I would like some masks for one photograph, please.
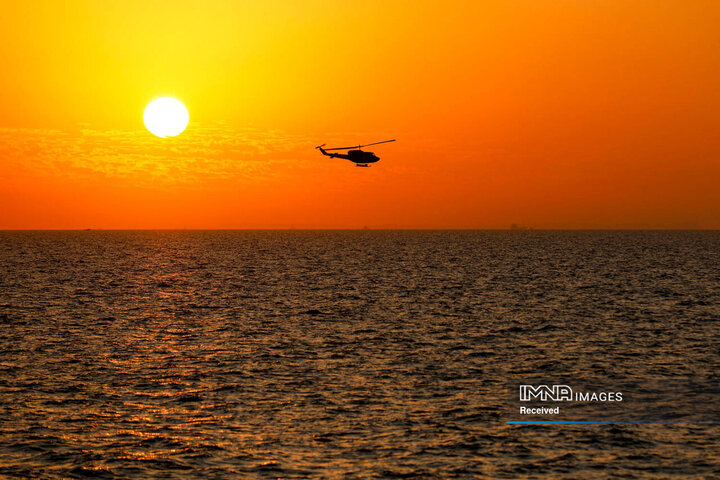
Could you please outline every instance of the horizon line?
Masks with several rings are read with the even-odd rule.
[[[288,227],[286,228],[13,228],[5,229],[0,227],[0,232],[40,232],[45,231],[49,232],[74,231],[80,232],[97,231],[499,231],[528,232],[532,231],[557,232],[565,231],[570,232],[611,232],[650,231],[703,232],[718,232],[720,228],[664,228],[660,227],[650,228],[640,227],[632,228],[464,228],[442,227],[438,228],[428,227],[350,227],[346,228],[330,227],[300,228]]]

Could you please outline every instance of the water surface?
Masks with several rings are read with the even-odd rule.
[[[534,376],[560,375],[611,382],[621,379],[693,379],[701,389],[718,386],[720,297],[720,232],[360,231],[243,232],[239,231],[90,231],[86,232],[0,232],[0,477],[238,478],[719,478],[719,427],[711,425],[637,425],[529,427],[508,426],[507,384]]]

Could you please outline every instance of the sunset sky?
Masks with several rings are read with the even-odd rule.
[[[66,2],[5,2],[0,24],[0,229],[157,228],[504,228],[514,224],[537,228],[720,228],[720,1],[547,1],[529,0],[467,1],[154,1]],[[191,122],[180,136],[164,139],[153,136],[142,123],[146,104],[159,96],[176,97],[188,107]],[[313,147],[367,143],[392,138],[397,142],[371,148],[382,160],[369,168],[356,168],[351,162],[321,156]]]

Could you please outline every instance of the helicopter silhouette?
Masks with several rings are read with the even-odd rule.
[[[339,147],[323,149],[325,144],[317,146],[316,149],[319,149],[323,155],[333,158],[343,158],[355,163],[359,167],[369,167],[369,163],[375,163],[381,159],[372,152],[360,150],[363,147],[396,141],[394,139],[374,143],[349,147]],[[347,154],[335,153],[326,153],[331,150],[348,150]]]

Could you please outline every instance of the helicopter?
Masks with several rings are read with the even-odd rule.
[[[363,147],[385,143],[394,142],[394,139],[369,144],[347,147],[323,148],[325,144],[317,146],[316,149],[320,150],[322,154],[334,158],[343,158],[355,163],[359,167],[369,167],[369,163],[375,163],[381,159],[372,152],[360,150]],[[348,150],[347,154],[335,153],[326,153],[332,150]]]

